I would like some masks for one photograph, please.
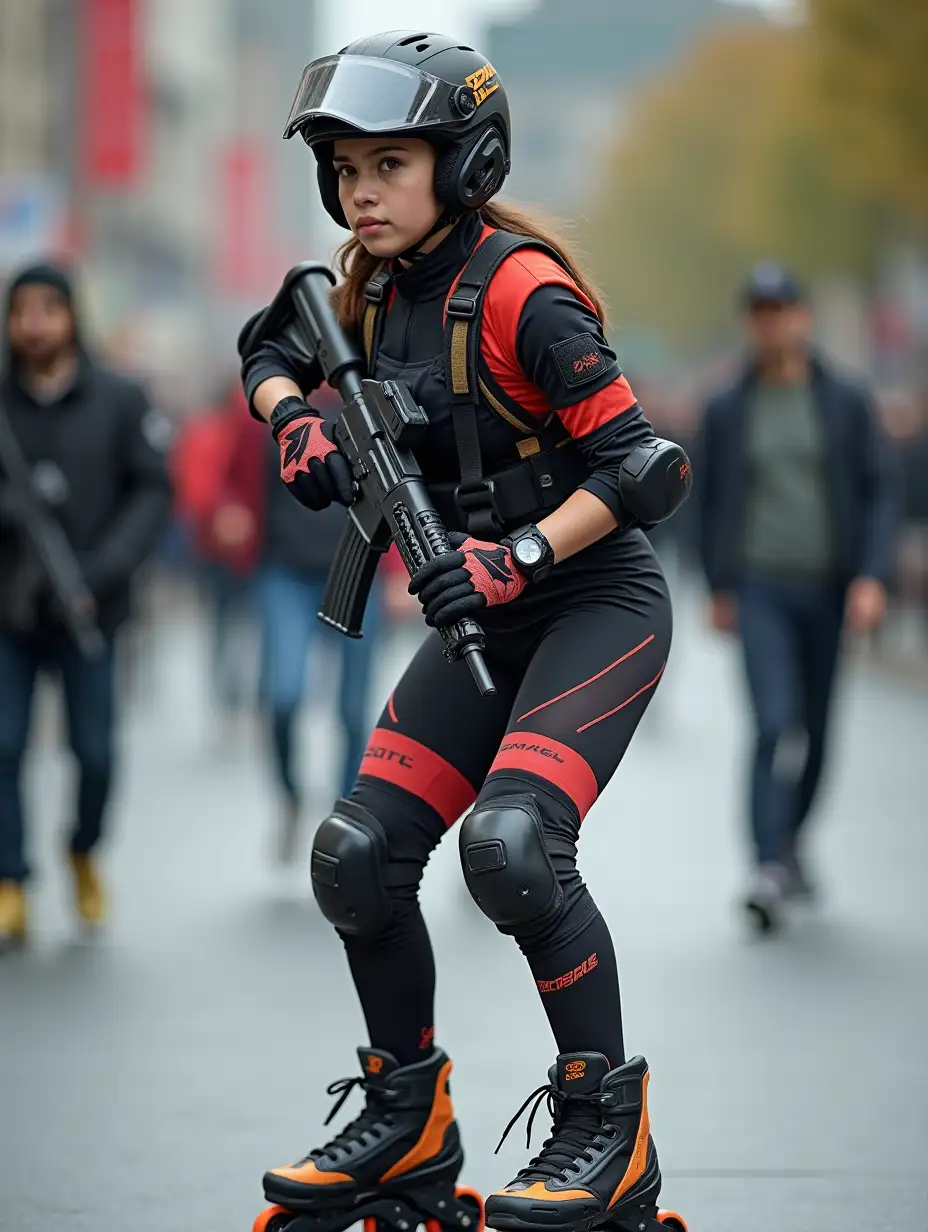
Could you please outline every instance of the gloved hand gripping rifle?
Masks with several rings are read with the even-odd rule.
[[[306,359],[317,359],[327,382],[342,398],[343,409],[334,427],[335,441],[351,466],[357,493],[328,576],[319,618],[348,636],[359,637],[366,604],[379,558],[394,541],[410,575],[436,556],[452,551],[445,527],[434,508],[412,450],[427,430],[428,419],[403,382],[364,379],[365,363],[339,325],[328,295],[336,277],[326,265],[307,261],[290,270],[272,304],[258,317],[241,350],[244,358],[265,340],[283,338]],[[483,657],[484,632],[476,622],[466,619],[440,631],[448,660],[465,659],[482,696],[496,693]]]

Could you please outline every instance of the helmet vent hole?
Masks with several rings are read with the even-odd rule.
[[[471,47],[467,46],[460,46],[456,49],[463,51],[469,52],[473,52],[475,49]]]
[[[401,46],[408,46],[414,43],[418,43],[427,38],[426,33],[417,33],[406,38],[400,41],[398,45]]]
[[[416,51],[421,53],[428,49],[429,44],[425,43],[416,45]]]

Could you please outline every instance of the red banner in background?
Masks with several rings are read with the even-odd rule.
[[[245,296],[264,296],[274,293],[285,270],[273,236],[273,213],[270,180],[271,170],[270,161],[263,146],[254,140],[245,137],[233,139],[225,148],[220,157],[223,211],[223,222],[219,250],[219,282],[225,291]]]
[[[81,171],[84,182],[99,188],[127,188],[136,183],[142,171],[145,94],[143,56],[139,0],[81,0],[80,39],[81,43],[80,78]]]

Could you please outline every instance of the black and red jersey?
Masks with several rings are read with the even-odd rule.
[[[479,327],[479,395],[476,412],[483,473],[490,478],[519,478],[524,471],[532,483],[510,484],[526,507],[504,511],[506,528],[542,517],[552,507],[536,478],[555,468],[538,465],[536,454],[555,455],[562,481],[569,475],[569,489],[587,488],[613,510],[622,525],[629,523],[619,496],[618,479],[620,463],[636,445],[653,434],[610,348],[593,305],[551,253],[525,246],[504,257],[484,290]],[[416,453],[425,479],[449,528],[466,528],[448,498],[461,475],[448,357],[448,305],[472,256],[494,231],[473,214],[462,220],[437,248],[408,268],[394,267],[382,281],[385,294],[370,368],[375,378],[403,380],[428,415],[430,427]],[[245,362],[243,375],[249,399],[260,382],[273,375],[288,375],[308,394],[320,383],[321,372],[306,368],[283,344],[267,344]],[[552,495],[559,504],[570,491],[555,490]],[[531,484],[539,501],[532,504]]]

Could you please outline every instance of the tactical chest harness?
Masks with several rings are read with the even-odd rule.
[[[497,541],[506,531],[539,519],[562,503],[588,474],[585,463],[554,411],[542,423],[532,422],[526,412],[500,390],[496,396],[480,373],[480,335],[485,292],[501,263],[520,247],[541,250],[563,266],[559,253],[536,239],[497,230],[488,235],[472,253],[446,299],[444,334],[445,368],[460,471],[459,484],[429,483],[429,490],[445,523],[457,524],[462,518],[469,535]],[[483,472],[477,413],[482,405],[490,408],[522,434],[515,446],[521,461],[487,477]],[[392,274],[384,262],[364,287],[367,304],[363,320],[363,342],[369,373],[373,368],[386,320]]]

